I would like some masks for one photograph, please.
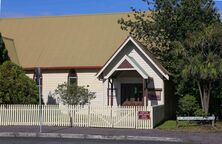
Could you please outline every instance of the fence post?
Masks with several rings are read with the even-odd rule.
[[[154,126],[154,114],[153,109],[154,109],[150,104],[151,112],[151,127],[153,130]]]
[[[138,107],[134,106],[133,105],[135,114],[134,117],[135,115],[135,129],[137,129],[137,121],[138,123],[137,116],[137,109],[136,108]]]
[[[72,108],[73,105],[68,105],[68,112],[70,119],[70,127],[73,127],[73,119],[71,114]]]
[[[111,107],[111,117],[110,115],[111,119],[111,126],[113,129],[114,125],[114,122],[112,112],[113,107],[111,105],[110,109]]]
[[[88,127],[90,127],[90,122],[91,118],[90,113],[90,103],[88,106]]]

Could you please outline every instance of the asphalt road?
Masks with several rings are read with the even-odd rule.
[[[181,144],[183,143],[167,142],[161,142],[143,141],[134,141],[116,140],[98,140],[80,139],[71,139],[53,138],[15,138],[9,137],[7,138],[0,138],[0,144]]]

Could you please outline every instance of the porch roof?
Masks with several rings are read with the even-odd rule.
[[[148,75],[144,69],[131,57],[125,55],[116,65],[104,78],[107,79],[112,76],[115,71],[119,71],[130,70],[136,70],[144,79],[148,79],[149,76]],[[119,68],[120,64],[121,65],[124,60],[126,60],[134,67],[132,68]]]

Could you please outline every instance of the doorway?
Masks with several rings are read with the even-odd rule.
[[[121,105],[124,106],[143,106],[143,84],[138,83],[134,84],[130,83],[132,84],[121,84]]]

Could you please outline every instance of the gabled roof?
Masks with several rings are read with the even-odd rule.
[[[115,51],[118,47],[121,42],[128,36],[128,32],[121,30],[120,25],[116,22],[121,18],[127,17],[128,13],[113,13],[111,14],[81,15],[65,16],[42,17],[20,18],[2,18],[0,24],[0,30],[3,36],[9,37],[13,39],[16,47],[17,54],[20,64],[24,68],[30,68],[38,66],[43,67],[52,67],[56,68],[63,67],[101,67],[107,60]]]
[[[134,45],[135,43],[135,45],[144,55],[154,66],[163,76],[164,77],[167,79],[169,79],[169,74],[170,74],[153,56],[147,49],[147,48],[140,43],[130,36],[129,36],[116,51],[109,59],[104,65],[100,71],[98,72],[96,76],[99,77],[112,61],[125,46],[129,41],[133,42]]]
[[[163,66],[155,57],[147,48],[138,41],[132,37],[131,37],[140,48],[144,50],[143,51],[147,54],[147,56],[151,57],[150,58],[153,62],[154,63],[155,63],[162,72],[168,75],[171,75],[170,72],[167,71]]]
[[[17,64],[19,65],[19,61],[15,47],[14,40],[10,38],[4,37],[3,36],[3,40],[5,44],[6,49],[7,47],[9,58],[10,56],[11,61],[12,61]]]

